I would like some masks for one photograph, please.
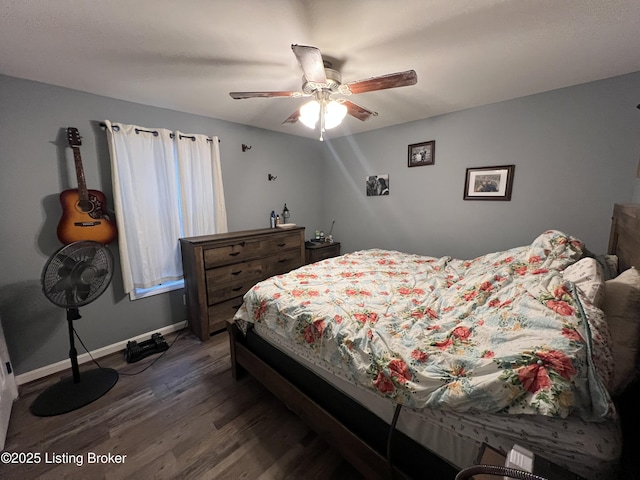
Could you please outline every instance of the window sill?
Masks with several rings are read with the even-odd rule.
[[[183,279],[172,282],[168,282],[164,284],[157,286],[145,289],[139,288],[134,289],[129,295],[131,300],[135,300],[145,298],[175,290],[184,288],[184,281]]]

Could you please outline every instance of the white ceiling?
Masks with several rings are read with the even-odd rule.
[[[294,43],[318,47],[338,67],[345,82],[412,69],[418,73],[417,85],[356,95],[349,99],[380,114],[365,122],[349,117],[328,138],[394,125],[472,107],[633,72],[640,71],[640,0],[173,0],[0,0],[0,73],[115,98],[187,112],[301,136],[317,137],[317,133],[299,124],[281,124],[305,100],[290,98],[232,100],[229,91],[301,90],[301,70],[289,46]]]

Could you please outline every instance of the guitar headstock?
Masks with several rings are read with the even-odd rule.
[[[72,147],[81,145],[81,137],[77,128],[69,127],[67,129],[67,136],[69,144]]]

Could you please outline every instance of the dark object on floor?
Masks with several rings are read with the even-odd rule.
[[[159,333],[154,333],[149,340],[139,343],[135,341],[129,341],[126,348],[125,355],[128,363],[134,363],[150,355],[166,351],[169,347],[162,335]]]

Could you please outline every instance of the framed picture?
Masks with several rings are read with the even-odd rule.
[[[412,167],[428,165],[433,165],[435,162],[435,140],[431,141],[414,144],[408,146],[408,167]]]
[[[382,175],[370,175],[366,177],[366,196],[372,196],[389,195],[389,176],[387,173]]]
[[[504,166],[496,166],[476,168],[467,168],[464,191],[464,200],[497,200],[510,201],[511,198],[515,165],[508,165]]]

